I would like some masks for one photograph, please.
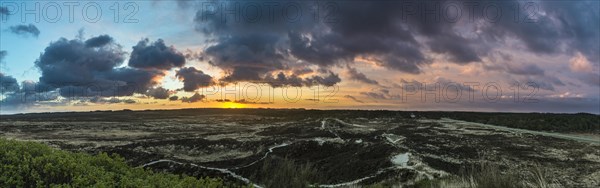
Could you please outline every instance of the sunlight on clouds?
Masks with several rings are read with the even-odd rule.
[[[577,72],[589,72],[593,71],[593,67],[592,65],[584,55],[578,52],[570,61],[570,67],[572,71]]]

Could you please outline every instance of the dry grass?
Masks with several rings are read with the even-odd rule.
[[[554,180],[552,181],[548,170],[544,167],[536,163],[530,166],[525,167],[502,170],[500,166],[489,162],[482,162],[477,166],[472,167],[460,176],[455,176],[437,180],[425,180],[416,183],[415,187],[426,188],[444,188],[448,187],[473,188],[552,188],[563,187],[558,181]]]
[[[308,163],[302,163],[296,162],[290,159],[277,157],[274,157],[264,160],[258,177],[260,184],[268,188],[277,188],[281,187],[290,188],[300,188],[311,187],[311,184],[318,182],[323,177],[320,177],[318,172],[312,164]]]

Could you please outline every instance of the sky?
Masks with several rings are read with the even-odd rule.
[[[323,109],[416,110],[511,112],[600,113],[600,6],[597,0],[568,1],[564,0],[540,1],[505,0],[475,1],[470,0],[394,1],[269,1],[158,1],[0,1],[0,114],[39,112],[82,111],[132,109],[225,108],[298,108]]]

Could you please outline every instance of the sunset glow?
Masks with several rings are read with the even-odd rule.
[[[222,108],[232,108],[236,109],[239,108],[243,108],[246,106],[243,104],[230,102],[226,102],[222,104]]]

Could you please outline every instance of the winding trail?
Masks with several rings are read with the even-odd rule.
[[[359,183],[365,180],[377,177],[379,175],[390,170],[397,169],[394,167],[389,167],[380,170],[374,174],[372,175],[357,179],[352,181],[335,184],[327,184],[315,185],[318,187],[323,187],[328,188],[337,187],[354,185]]]
[[[348,123],[336,118],[325,118],[324,122],[326,120],[332,120],[336,121],[341,124],[348,126],[358,127],[362,128],[366,128],[368,126],[356,124],[350,123]]]
[[[273,148],[274,149],[283,147],[291,145],[288,143],[284,143],[282,144],[281,144],[269,147],[269,150],[259,159],[246,165],[230,168],[219,168],[204,166],[193,163],[187,163],[195,167],[202,168],[202,169],[218,171],[225,174],[229,174],[232,177],[239,180],[244,182],[245,183],[250,184],[254,187],[258,188],[262,188],[261,186],[255,183],[254,183],[249,179],[239,175],[234,172],[230,171],[248,167],[253,165],[263,160],[269,156],[269,154],[273,152]],[[152,161],[141,166],[145,167],[159,163],[174,163],[179,165],[183,165],[186,164],[186,163],[172,160],[168,159],[159,159],[161,160]]]
[[[248,167],[253,165],[265,159],[269,154],[273,152],[274,149],[284,147],[290,145],[289,143],[284,143],[282,144],[276,145],[269,148],[267,152],[261,158],[246,165],[230,168],[221,168],[209,167],[192,163],[187,163],[191,165],[192,166],[204,169],[218,171],[225,174],[231,175],[232,177],[258,188],[262,188],[262,187],[254,183],[248,179],[233,172],[230,170],[235,170]],[[145,167],[159,163],[165,163],[163,162],[173,163],[181,165],[186,164],[186,163],[172,160],[166,159],[159,159],[161,160],[152,161],[141,166]]]
[[[219,172],[231,175],[231,176],[248,184],[250,184],[254,187],[258,188],[262,188],[261,186],[256,184],[252,182],[248,179],[233,172],[227,169],[221,168],[217,168],[204,166],[193,163],[188,163],[192,166],[204,169],[211,170],[219,171]],[[187,163],[175,161],[166,159],[162,159],[160,160],[154,161],[147,163],[141,166],[144,167],[149,166],[154,164],[166,162],[170,163],[174,163],[179,165],[183,165]]]
[[[269,154],[273,152],[273,149],[284,147],[285,147],[291,144],[287,143],[284,143],[282,144],[270,147],[266,153],[259,159],[246,165],[241,166],[237,167],[230,168],[228,169],[234,170],[248,167],[253,165],[265,159]]]
[[[290,145],[294,143],[285,143],[269,147],[268,151],[260,158],[248,164],[242,166],[227,168],[219,168],[211,167],[200,165],[193,163],[188,163],[176,161],[168,159],[162,159],[146,163],[140,167],[145,167],[153,165],[159,163],[172,163],[180,165],[188,164],[195,167],[210,170],[218,171],[222,173],[230,175],[234,178],[244,182],[253,186],[257,188],[262,188],[263,187],[253,182],[249,179],[237,174],[230,170],[235,170],[248,167],[253,165],[265,159],[272,153],[274,149],[285,147]],[[390,170],[398,169],[394,166],[392,167],[384,168],[371,175],[346,182],[335,184],[328,184],[310,185],[313,187],[324,187],[328,188],[335,187],[348,186],[357,184],[368,179],[374,178],[381,174]],[[345,125],[364,128],[367,126],[348,123],[336,118],[326,118],[321,121],[321,129],[326,130],[343,140],[336,132],[326,127],[327,120],[333,120]]]

